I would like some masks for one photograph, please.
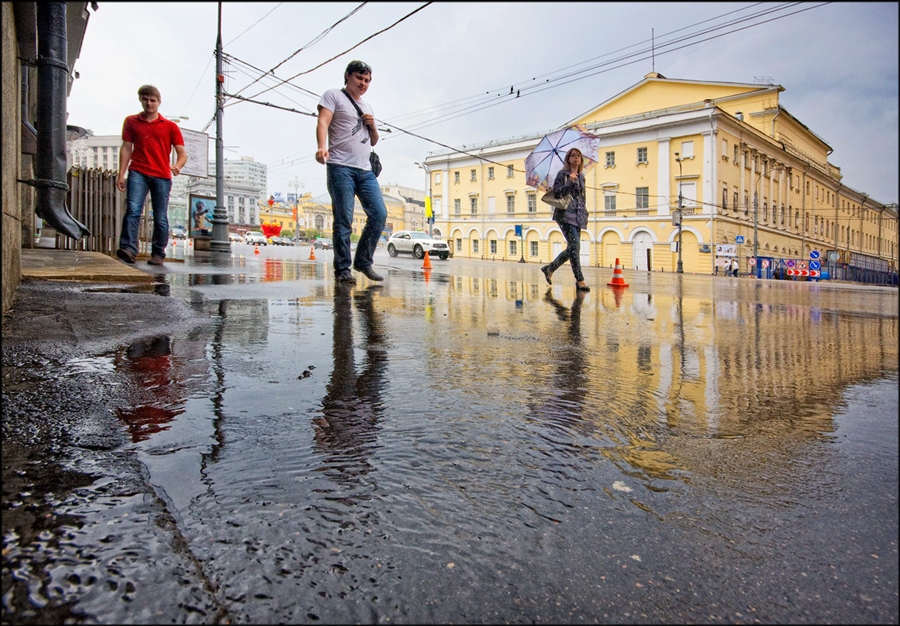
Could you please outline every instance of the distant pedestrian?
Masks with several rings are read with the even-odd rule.
[[[735,257],[731,262],[731,272],[732,276],[737,277],[739,276],[739,263],[738,261]]]
[[[350,271],[352,253],[350,245],[354,207],[354,197],[358,197],[367,217],[351,266],[375,282],[384,279],[372,269],[374,254],[386,222],[387,213],[380,187],[371,167],[370,154],[379,137],[371,106],[361,98],[367,92],[372,76],[372,69],[365,63],[356,59],[349,63],[344,74],[344,89],[332,89],[325,91],[318,104],[318,121],[316,130],[317,148],[315,157],[318,163],[326,165],[327,187],[332,200],[334,257],[333,262],[337,282],[356,282]]]
[[[576,289],[582,291],[591,291],[585,282],[580,263],[580,232],[587,226],[588,216],[585,200],[585,178],[583,173],[584,161],[581,151],[577,148],[572,148],[566,154],[564,161],[565,165],[558,173],[555,179],[552,190],[554,197],[558,198],[571,197],[566,209],[554,209],[553,218],[559,226],[568,244],[551,263],[541,268],[548,283],[551,284],[551,275],[568,260],[570,264],[576,281]]]
[[[126,263],[133,264],[138,253],[138,232],[146,196],[150,194],[153,213],[153,226],[150,265],[162,265],[165,259],[169,236],[167,210],[173,175],[178,175],[188,159],[182,135],[178,125],[159,114],[158,110],[161,103],[160,91],[152,85],[142,85],[138,91],[142,112],[125,118],[122,133],[123,144],[120,150],[117,188],[121,191],[126,191],[126,172],[127,176],[126,206],[122,224],[117,257]],[[171,165],[170,157],[173,146],[176,153],[176,163]]]

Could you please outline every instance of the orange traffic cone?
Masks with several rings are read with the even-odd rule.
[[[429,252],[426,249],[424,256],[424,262],[422,268],[425,269],[432,269],[432,266],[430,260]]]
[[[260,253],[259,249],[259,245],[257,244],[255,244],[255,248],[254,253],[255,255],[259,255]]]
[[[314,251],[314,246],[311,246],[309,260],[316,260],[316,257]]]
[[[612,280],[608,284],[608,286],[615,287],[629,287],[629,285],[625,283],[621,264],[619,258],[616,258],[613,277]]]

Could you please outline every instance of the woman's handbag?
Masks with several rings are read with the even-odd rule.
[[[378,177],[382,170],[382,165],[379,156],[372,150],[369,158],[372,171],[375,177]],[[342,89],[341,91],[346,95],[351,102],[361,118],[363,115],[360,108],[346,90]]]
[[[552,191],[549,191],[542,196],[541,201],[550,205],[555,208],[565,210],[571,201],[571,196],[567,195],[561,198],[555,198]]]

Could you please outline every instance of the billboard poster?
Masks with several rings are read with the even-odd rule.
[[[190,220],[190,237],[212,237],[213,220],[216,202],[215,197],[189,194]]]

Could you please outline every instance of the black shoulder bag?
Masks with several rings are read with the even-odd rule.
[[[378,177],[382,170],[382,165],[378,156],[373,149],[369,158],[372,171],[376,178]],[[345,89],[340,90],[346,95],[351,102],[361,118],[362,118],[363,114],[360,108],[352,97],[347,93]]]

